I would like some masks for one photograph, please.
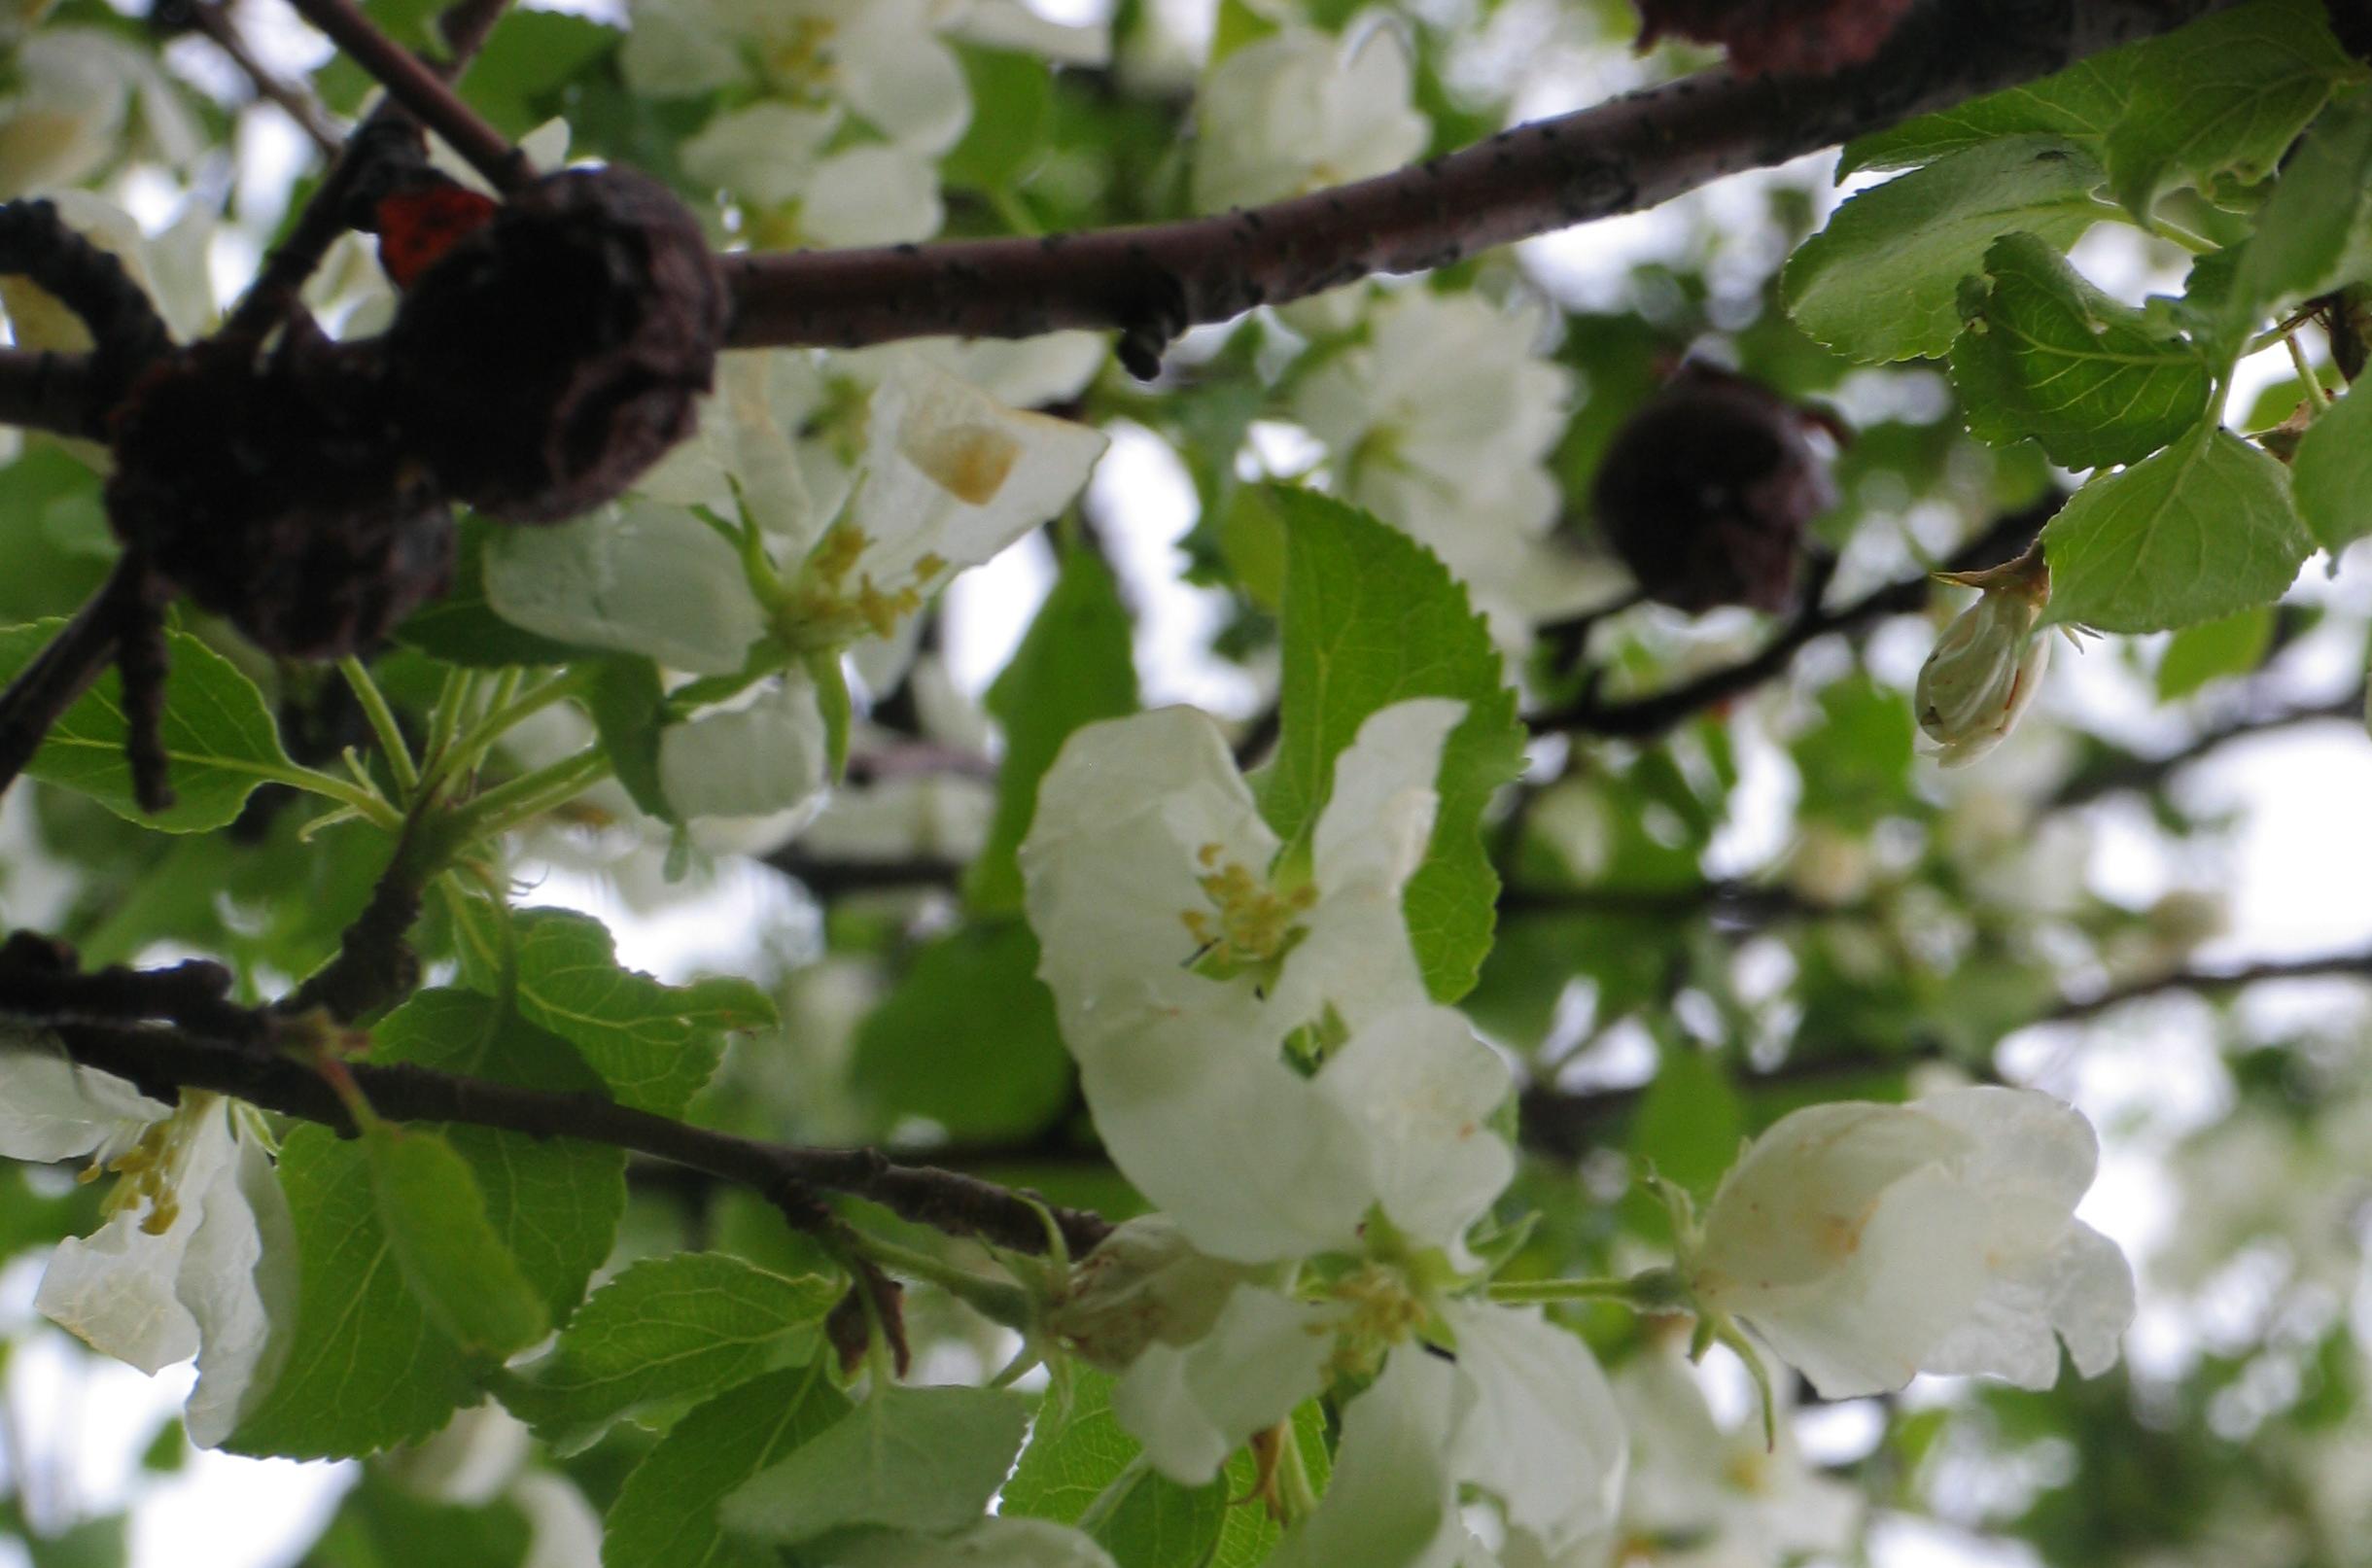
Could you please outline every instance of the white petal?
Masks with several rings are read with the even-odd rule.
[[[836,56],[839,92],[850,107],[891,139],[929,154],[943,154],[959,140],[972,116],[968,85],[954,52],[925,30],[921,7],[896,0],[868,0],[852,17],[844,19]]]
[[[1195,956],[1197,941],[1184,917],[1211,908],[1200,883],[1203,855],[1264,872],[1278,848],[1213,720],[1199,711],[1181,706],[1091,724],[1071,734],[1041,783],[1033,824],[1020,851],[1029,919],[1042,946],[1041,972],[1065,1011],[1066,1037],[1104,989],[1159,971],[1176,972]]]
[[[146,1098],[124,1079],[72,1063],[56,1040],[0,1025],[0,1155],[24,1162],[51,1163],[83,1157],[112,1146],[127,1146],[141,1129],[171,1114],[171,1107]]]
[[[745,68],[738,48],[740,41],[702,0],[635,0],[630,9],[630,26],[620,52],[620,65],[627,82],[640,93],[659,97],[694,95],[741,81]]]
[[[1937,1345],[1964,1319],[1986,1279],[1982,1248],[1983,1207],[1979,1197],[1941,1168],[1927,1166],[1887,1186],[1864,1218],[1831,1245],[1830,1272],[1806,1280],[1761,1289],[1743,1281],[1707,1294],[1708,1303],[1743,1316],[1781,1358],[1801,1371],[1825,1398],[1840,1399],[1897,1389],[1928,1364]]]
[[[1246,1285],[1234,1292],[1206,1337],[1181,1349],[1158,1343],[1146,1349],[1113,1388],[1113,1411],[1123,1427],[1144,1444],[1148,1461],[1165,1476],[1185,1485],[1207,1484],[1236,1446],[1287,1417],[1296,1406],[1318,1393],[1334,1341],[1324,1308]]]
[[[1336,760],[1333,789],[1315,829],[1313,861],[1316,880],[1323,894],[1365,881],[1388,888],[1396,894],[1422,860],[1438,803],[1436,781],[1448,737],[1465,715],[1465,704],[1439,698],[1405,701],[1372,714]]]
[[[820,153],[840,120],[837,111],[803,108],[772,99],[716,115],[679,150],[685,173],[704,186],[724,190],[760,206],[778,206],[800,197],[814,179]]]
[[[1108,19],[1069,24],[1051,20],[1019,0],[977,0],[961,9],[941,28],[948,36],[992,49],[1033,53],[1059,64],[1097,66],[1108,65],[1111,55],[1111,30]]]
[[[875,246],[924,239],[937,233],[944,220],[936,165],[925,155],[904,145],[872,143],[850,148],[820,159],[805,189],[799,212],[799,228],[806,239],[819,246]]]
[[[2091,1376],[2107,1370],[2117,1358],[2120,1339],[2137,1309],[2131,1268],[2116,1245],[2080,1221],[2070,1221],[2055,1247],[1993,1273],[1964,1321],[1923,1360],[1923,1369],[1940,1374],[1992,1374],[2028,1388],[2048,1388],[2058,1380],[2062,1339],[2080,1375]]]
[[[1783,1118],[1761,1135],[1724,1178],[1707,1212],[1700,1262],[1719,1289],[1730,1282],[1762,1290],[1819,1279],[1852,1257],[1874,1205],[1889,1185],[1925,1167],[1960,1160],[1971,1147],[1966,1134],[1912,1108],[1865,1102],[1840,1102],[1805,1107]]]
[[[1446,1007],[1422,1006],[1392,1013],[1360,1029],[1331,1057],[1314,1080],[1320,1092],[1360,1128],[1368,1143],[1375,1193],[1395,1226],[1423,1244],[1446,1248],[1460,1267],[1472,1264],[1461,1238],[1514,1176],[1515,1155],[1486,1119],[1514,1091],[1513,1075],[1498,1055],[1475,1036],[1463,1014]]]
[[[1256,998],[1179,975],[1200,986],[1183,1005],[1147,984],[1135,995],[1117,990],[1105,998],[1108,1016],[1129,1021],[1105,1046],[1072,1046],[1081,1063],[1082,1089],[1114,1165],[1206,1254],[1245,1264],[1276,1261],[1355,1246],[1357,1226],[1374,1200],[1366,1131],[1279,1059],[1279,1040],[1261,1027]]]
[[[865,477],[853,505],[853,520],[869,542],[856,567],[887,592],[912,584],[927,590],[945,571],[985,562],[1027,532],[1057,515],[1076,497],[1108,441],[1102,434],[1083,425],[1012,409],[911,354],[902,357],[872,398]],[[918,572],[924,557],[936,557],[937,571]]]
[[[745,708],[701,714],[661,731],[659,761],[661,785],[669,803],[683,817],[761,817],[819,801],[827,773],[827,735],[812,680],[796,669],[785,672],[775,686]]]
[[[197,1381],[187,1406],[186,1422],[191,1442],[201,1447],[218,1446],[269,1392],[292,1342],[286,1333],[296,1319],[299,1279],[297,1244],[292,1214],[268,1156],[255,1143],[237,1139],[231,1161],[202,1194],[203,1213],[177,1276],[176,1296],[198,1329]],[[185,1192],[185,1203],[201,1196]]]
[[[495,530],[485,556],[485,588],[489,606],[505,619],[533,632],[578,645],[645,655],[670,668],[701,674],[726,674],[742,670],[751,645],[764,632],[764,619],[733,544],[687,511],[631,500],[581,521],[547,527],[517,527]]]
[[[1532,1534],[1552,1556],[1615,1524],[1628,1460],[1627,1431],[1604,1374],[1579,1338],[1545,1321],[1539,1313],[1464,1301],[1449,1303],[1445,1313],[1457,1339],[1458,1370],[1475,1390],[1475,1402],[1458,1433],[1452,1455],[1460,1479],[1479,1484],[1500,1496],[1512,1524]]]
[[[603,1538],[602,1520],[580,1490],[567,1479],[546,1471],[531,1471],[522,1475],[509,1493],[510,1499],[528,1518],[532,1532],[529,1550],[519,1568],[583,1568],[600,1560]]]
[[[1456,1478],[1449,1459],[1450,1445],[1472,1398],[1472,1387],[1449,1363],[1412,1345],[1394,1351],[1378,1380],[1347,1406],[1331,1481],[1318,1509],[1290,1531],[1270,1561],[1270,1568],[1446,1568],[1456,1562],[1468,1539],[1456,1506]]]

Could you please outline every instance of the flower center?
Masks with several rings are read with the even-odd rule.
[[[920,556],[904,583],[884,585],[856,568],[870,541],[862,531],[845,522],[834,525],[817,544],[782,610],[779,622],[785,640],[799,648],[836,647],[867,633],[886,638],[893,634],[901,621],[922,607],[924,585],[946,569],[947,562],[935,553]]]
[[[187,1096],[172,1116],[150,1125],[130,1149],[102,1166],[95,1164],[83,1173],[80,1180],[95,1180],[103,1168],[120,1178],[102,1205],[109,1216],[136,1206],[147,1208],[139,1226],[146,1235],[162,1235],[172,1227],[179,1215],[178,1184],[203,1117],[215,1108],[216,1096],[195,1093]]]
[[[787,97],[827,97],[838,73],[831,46],[837,24],[830,18],[811,16],[785,18],[758,49],[757,72],[767,87]]]
[[[1359,1377],[1375,1376],[1392,1347],[1413,1338],[1431,1321],[1431,1313],[1404,1274],[1397,1269],[1372,1262],[1333,1283],[1329,1293],[1348,1309],[1336,1325],[1337,1342],[1331,1369],[1336,1376]]]
[[[1227,857],[1223,846],[1213,843],[1202,846],[1197,857],[1204,872],[1197,879],[1212,909],[1182,911],[1181,919],[1201,948],[1195,963],[1203,972],[1224,977],[1270,965],[1281,958],[1304,932],[1299,921],[1316,902],[1316,888],[1307,884],[1282,893],[1263,876]]]

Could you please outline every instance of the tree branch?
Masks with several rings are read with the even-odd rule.
[[[1065,328],[1120,328],[1123,364],[1147,376],[1167,342],[1188,327],[1322,292],[1372,273],[1426,271],[1493,246],[1657,204],[1737,170],[1770,165],[2052,71],[2123,42],[2168,30],[2212,7],[2213,0],[1952,0],[1916,10],[1873,61],[1831,77],[1737,79],[1725,70],[1706,72],[1501,133],[1476,146],[1395,173],[1271,205],[1196,221],[1088,233],[820,252],[747,254],[724,258],[737,307],[729,346],[810,345],[852,347],[924,334],[1025,337]]]
[[[520,150],[459,98],[448,84],[447,73],[433,68],[384,34],[351,0],[291,0],[295,9],[360,65],[419,122],[441,137],[500,192],[512,193],[534,178],[535,170]]]
[[[1651,739],[1663,735],[1701,711],[1743,694],[1785,671],[1803,647],[1824,636],[1855,630],[1887,616],[1913,612],[1925,607],[1935,589],[1930,573],[1883,586],[1832,610],[1821,608],[1818,580],[1809,585],[1806,606],[1794,622],[1756,654],[1665,689],[1639,697],[1605,701],[1588,686],[1573,701],[1528,716],[1527,722],[1536,733],[1567,731],[1609,737]],[[2002,517],[1949,558],[1947,569],[1962,572],[1998,564],[2024,549],[2065,499],[2055,493],[2034,506]]]
[[[2113,792],[2128,790],[2146,792],[2160,788],[2174,774],[2229,744],[2288,727],[2326,721],[2345,721],[2360,725],[2365,712],[2365,691],[2361,688],[2321,703],[2277,708],[2239,716],[2212,726],[2173,751],[2155,756],[2122,755],[2081,770],[2068,779],[2045,802],[2050,810],[2085,805]]]
[[[2349,976],[2372,978],[2372,951],[2321,955],[2301,959],[2266,960],[2239,966],[2202,969],[2186,968],[2111,987],[2087,997],[2066,999],[2034,1022],[2041,1024],[2086,1021],[2130,1001],[2176,991],[2221,993],[2268,981]]]
[[[105,431],[94,409],[97,401],[93,371],[89,355],[0,347],[0,423],[86,439],[103,439]]]
[[[599,1094],[539,1091],[402,1064],[345,1064],[376,1114],[394,1121],[458,1123],[542,1137],[566,1137],[640,1153],[749,1188],[780,1203],[803,1187],[862,1198],[917,1223],[1030,1251],[1043,1251],[1049,1240],[1039,1206],[1022,1194],[952,1170],[894,1163],[874,1149],[808,1148],[771,1143],[701,1128],[618,1103]],[[26,932],[0,943],[0,1014],[20,1026],[52,1030],[72,1060],[128,1080],[152,1097],[170,1102],[182,1087],[211,1090],[353,1136],[355,1130],[338,1094],[319,1072],[279,1047],[299,1025],[271,1010],[240,1008],[226,1000],[231,977],[219,965],[199,961],[148,972],[118,968],[78,975],[70,948]],[[1084,1253],[1109,1233],[1109,1224],[1089,1211],[1047,1206],[1071,1248]]]

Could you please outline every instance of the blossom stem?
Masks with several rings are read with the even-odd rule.
[[[338,670],[358,701],[388,762],[401,798],[407,800],[415,794],[421,778],[394,712],[364,664],[349,654],[337,659]]]
[[[2295,331],[2284,334],[2283,342],[2303,385],[2305,401],[2320,414],[2330,406],[2330,401],[2307,356]]]

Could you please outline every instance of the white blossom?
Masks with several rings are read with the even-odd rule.
[[[1510,1176],[1513,1156],[1483,1120],[1512,1088],[1506,1068],[1454,1011],[1430,1003],[1410,946],[1399,900],[1431,832],[1440,751],[1460,705],[1427,698],[1376,713],[1337,761],[1334,791],[1317,822],[1305,872],[1287,865],[1213,722],[1195,710],[1169,709],[1090,726],[1073,735],[1044,781],[1022,863],[1042,966],[1099,1128],[1118,1167],[1207,1253],[1252,1263],[1354,1247],[1357,1226],[1373,1205],[1419,1243],[1450,1250]],[[1282,1059],[1294,1039],[1322,1058],[1307,1076]]]
[[[96,27],[69,25],[45,28],[16,44],[8,77],[13,89],[0,99],[0,197],[16,197],[33,191],[80,184],[116,158],[148,151],[174,166],[191,162],[207,138],[153,52]]]
[[[1611,1379],[1630,1438],[1632,1462],[1622,1505],[1620,1535],[1629,1541],[1670,1544],[1657,1559],[1694,1568],[1769,1568],[1809,1554],[1847,1555],[1866,1508],[1862,1492],[1814,1471],[1803,1459],[1783,1404],[1768,1443],[1759,1419],[1727,1429],[1716,1422],[1694,1371],[1679,1356],[1652,1344],[1617,1369]]]
[[[832,396],[810,356],[738,357],[730,361],[693,451],[662,468],[651,482],[660,498],[633,497],[591,518],[551,529],[503,531],[488,546],[483,572],[488,605],[512,623],[567,643],[646,655],[669,670],[708,676],[767,676],[763,689],[663,730],[658,767],[669,802],[680,815],[770,818],[811,804],[826,781],[826,729],[817,682],[844,653],[886,647],[892,669],[912,655],[904,634],[914,612],[957,571],[985,561],[1071,503],[1104,447],[1105,436],[1083,426],[1011,408],[912,354],[890,361],[864,406],[865,445],[849,477],[832,466],[815,477],[808,445],[785,433],[785,416]],[[737,540],[723,518],[745,513],[751,536]]]
[[[2111,1365],[2135,1307],[2132,1274],[2117,1247],[2072,1214],[2094,1175],[2098,1147],[2090,1126],[2073,1109],[2035,1091],[1971,1087],[1901,1105],[1840,1101],[1792,1112],[1755,1141],[1720,1184],[1686,1272],[1702,1308],[1745,1321],[1784,1360],[1801,1370],[1826,1398],[1843,1398],[1900,1387],[1918,1372],[1994,1375],[2032,1388],[2055,1382],[2062,1341],[2080,1373],[2091,1376]]]
[[[1608,596],[1604,572],[1555,547],[1547,535],[1560,512],[1560,491],[1545,461],[1564,431],[1572,393],[1571,373],[1537,353],[1541,323],[1530,311],[1505,311],[1475,295],[1402,288],[1372,306],[1367,340],[1326,360],[1294,389],[1291,411],[1331,451],[1341,493],[1423,543],[1468,585],[1504,639],[1537,620]]]
[[[270,1388],[285,1342],[274,1344],[273,1327],[293,1319],[297,1279],[294,1224],[268,1156],[254,1139],[239,1134],[230,1103],[213,1095],[190,1092],[177,1111],[148,1099],[118,1078],[69,1063],[37,1045],[0,1050],[0,1155],[32,1161],[90,1156],[121,1173],[105,1223],[89,1237],[61,1241],[38,1289],[36,1308],[100,1351],[151,1374],[195,1355],[199,1376],[185,1414],[190,1437],[203,1447],[222,1443]]]
[[[1198,97],[1192,197],[1202,211],[1261,204],[1386,172],[1413,159],[1426,146],[1430,124],[1411,104],[1413,69],[1407,44],[1396,29],[1378,25],[1348,43],[1315,30],[1296,26],[1237,49],[1210,70]]]

